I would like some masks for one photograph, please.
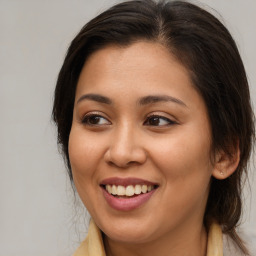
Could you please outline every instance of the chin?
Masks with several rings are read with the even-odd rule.
[[[140,243],[144,243],[150,241],[152,238],[152,234],[155,234],[152,230],[151,226],[147,225],[132,223],[127,220],[123,222],[123,226],[122,224],[112,222],[110,226],[105,226],[101,229],[106,236],[110,239],[114,241],[116,241],[124,243],[131,243],[135,244]]]

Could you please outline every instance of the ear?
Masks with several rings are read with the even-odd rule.
[[[222,180],[227,178],[235,172],[240,161],[240,154],[239,143],[236,143],[236,144],[232,150],[230,150],[231,153],[229,154],[225,152],[222,150],[217,153],[215,157],[215,162],[213,168],[212,175],[217,179],[218,179]]]

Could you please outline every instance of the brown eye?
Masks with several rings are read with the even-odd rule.
[[[170,125],[175,124],[175,122],[167,118],[166,117],[153,115],[153,116],[148,117],[146,121],[144,123],[145,125],[152,126],[166,126]]]
[[[82,123],[84,124],[93,126],[94,125],[98,125],[96,126],[110,124],[110,122],[105,118],[99,115],[92,114],[88,114],[90,115],[87,115],[83,118]]]

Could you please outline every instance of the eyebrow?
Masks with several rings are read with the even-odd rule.
[[[88,100],[95,101],[101,103],[108,104],[112,104],[112,101],[107,97],[97,94],[87,94],[83,95],[78,99],[77,104],[82,101],[84,100]]]
[[[139,100],[139,105],[145,105],[154,103],[163,102],[171,102],[176,103],[182,106],[187,107],[187,105],[182,101],[181,100],[171,96],[165,95],[151,95],[144,97]]]
[[[171,102],[187,107],[187,105],[182,101],[181,100],[171,96],[165,95],[148,95],[150,96],[146,96],[139,99],[138,103],[142,106],[150,104],[152,104],[160,102]],[[95,101],[101,103],[110,105],[113,103],[111,99],[107,97],[103,96],[99,94],[86,94],[84,95],[83,95],[78,99],[77,104],[82,101],[84,100],[88,100]]]

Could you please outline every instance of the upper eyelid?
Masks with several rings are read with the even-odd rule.
[[[162,119],[170,123],[171,124],[175,124],[178,122],[170,118],[164,117],[166,116],[156,115],[149,115],[151,116],[147,116],[146,120],[143,122],[145,123],[152,117],[159,117],[157,118]]]
[[[93,116],[93,115],[102,117],[106,119],[110,119],[106,116],[107,115],[99,111],[90,111],[82,115],[82,118],[85,118],[87,116]]]
[[[110,123],[111,123],[111,122],[108,117],[105,116],[102,112],[94,111],[90,111],[83,115],[82,116],[80,119],[82,123],[83,123],[86,118],[93,116],[98,116],[105,119]]]
[[[177,118],[172,115],[168,114],[169,113],[155,111],[153,112],[152,112],[146,115],[144,119],[146,120],[147,119],[150,117],[155,117],[153,116],[157,117],[167,119],[173,122],[178,122]]]

